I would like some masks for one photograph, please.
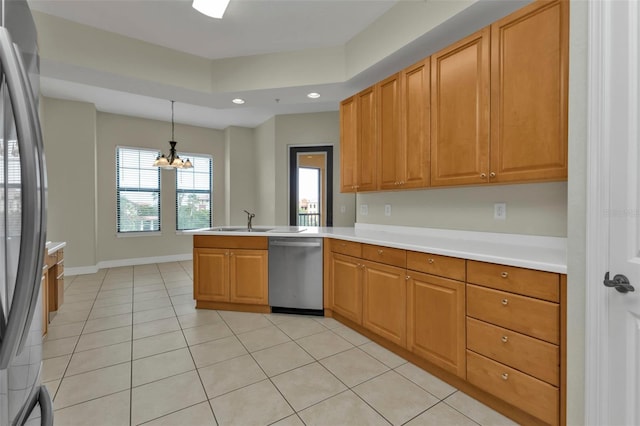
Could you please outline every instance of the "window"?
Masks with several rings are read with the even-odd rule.
[[[140,232],[149,232],[160,231],[160,169],[153,166],[153,162],[159,154],[157,150],[121,147],[116,147],[116,154],[117,226],[117,233]]]
[[[211,227],[212,221],[212,160],[211,156],[196,155],[180,153],[180,158],[189,158],[193,165],[193,169],[176,169],[176,230],[185,230]]]

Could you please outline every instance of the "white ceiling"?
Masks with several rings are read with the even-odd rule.
[[[232,0],[222,20],[213,19],[200,14],[191,7],[191,0],[28,0],[33,10],[191,54],[211,59],[227,58],[343,45],[391,8],[398,0]],[[318,87],[290,87],[240,93],[242,97],[251,101],[241,107],[230,103],[229,94],[204,94],[192,102],[182,100],[176,103],[175,120],[181,123],[221,129],[231,126],[255,127],[276,114],[286,114],[337,110],[339,100],[346,97],[341,84]],[[86,82],[96,77],[83,78],[64,71],[65,78],[47,74],[52,64],[42,61],[41,91],[45,96],[93,103],[101,111],[168,121],[170,109],[168,99],[175,97],[161,89],[149,96],[103,87]],[[320,91],[323,96],[318,100],[309,100],[305,95],[311,91]]]

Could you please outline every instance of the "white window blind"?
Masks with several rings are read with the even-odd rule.
[[[122,147],[116,147],[117,225],[117,233],[138,232],[149,232],[160,231],[160,169],[153,166],[153,162],[159,154],[157,150]]]
[[[212,157],[208,156],[180,153],[180,158],[189,158],[193,165],[191,169],[176,169],[176,230],[184,230],[211,227],[212,221],[212,172],[213,162]]]

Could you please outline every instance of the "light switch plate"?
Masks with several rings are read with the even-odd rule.
[[[367,204],[363,204],[361,205],[360,206],[360,214],[364,216],[368,215],[368,206]]]

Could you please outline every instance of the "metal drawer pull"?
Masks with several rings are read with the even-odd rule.
[[[434,263],[434,259],[433,258],[429,258],[428,261],[429,264],[433,264]]]
[[[378,249],[377,251],[380,256],[383,252],[383,250],[382,249]]]
[[[501,376],[503,380],[508,380],[508,373],[503,373]]]
[[[502,278],[507,278],[508,276],[508,272],[502,272],[501,275]]]
[[[503,304],[501,305],[507,306],[508,304],[508,299],[504,298],[506,299],[502,299],[501,303]]]
[[[507,343],[508,341],[508,336],[503,336],[502,335],[501,340],[503,343]]]

